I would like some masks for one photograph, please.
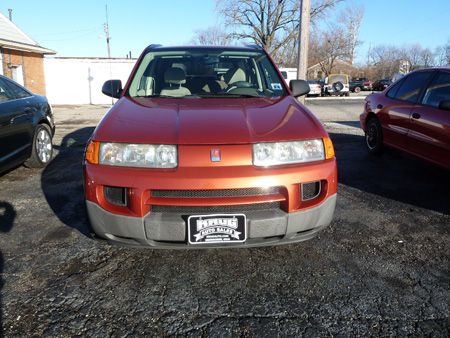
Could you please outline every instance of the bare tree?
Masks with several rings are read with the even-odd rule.
[[[421,66],[426,67],[430,67],[435,65],[435,56],[433,52],[428,48],[425,48],[421,51],[420,56],[420,60]]]
[[[400,51],[401,58],[408,61],[411,69],[412,70],[419,68],[421,65],[421,61],[422,47],[421,45],[416,43],[417,44],[409,45],[405,45]]]
[[[368,60],[373,72],[375,76],[380,78],[389,77],[398,72],[399,72],[402,62],[407,61],[410,70],[433,66],[435,63],[435,54],[428,48],[424,48],[419,44],[413,44],[409,45],[405,45],[401,47],[381,45],[376,46],[369,51]]]
[[[368,57],[368,63],[372,69],[372,73],[374,78],[386,78],[392,76],[399,71],[399,62],[401,58],[402,51],[398,47],[385,45],[377,45],[369,50]]]
[[[436,48],[435,55],[435,64],[439,66],[446,66],[450,65],[450,40],[448,40],[446,44],[442,46]]]
[[[341,26],[336,24],[330,24],[328,30],[321,32],[318,36],[316,55],[315,56],[319,61],[322,72],[327,76],[332,73],[336,60],[349,60],[352,48],[352,42],[345,33],[345,29]]]
[[[231,29],[231,36],[239,40],[243,39],[251,41],[262,46],[277,59],[277,55],[280,49],[284,46],[290,45],[295,39],[298,33],[299,17],[299,0],[217,0],[217,10],[224,18],[226,23]],[[315,0],[311,8],[311,21],[323,15],[329,10],[335,7],[335,5],[344,0]]]
[[[203,30],[196,30],[193,38],[191,41],[192,44],[197,45],[227,45],[232,42],[232,38],[223,30],[217,26],[213,26],[207,28]]]
[[[350,70],[355,57],[357,47],[360,45],[359,32],[364,13],[364,6],[354,6],[343,9],[338,16],[328,20],[328,25],[313,25],[310,33],[309,56],[308,64],[311,65],[319,64],[323,73],[328,74],[334,70],[337,60],[345,61],[349,63]],[[283,65],[292,66],[296,67],[296,51],[298,42],[295,36],[292,42],[280,48],[277,56],[282,61]]]
[[[344,29],[344,34],[346,33],[347,35],[349,51],[349,58],[350,64],[354,62],[356,52],[356,48],[361,44],[359,37],[360,28],[364,14],[365,10],[363,5],[356,5],[352,4],[343,10],[340,14],[338,19],[339,23]]]

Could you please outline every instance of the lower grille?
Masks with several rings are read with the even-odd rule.
[[[251,188],[233,189],[199,190],[152,190],[152,197],[173,198],[209,198],[232,197],[255,196],[262,196],[267,195],[276,194],[280,193],[281,189],[280,187],[271,187],[267,188]]]
[[[152,211],[156,212],[179,213],[188,215],[193,214],[201,214],[224,213],[228,213],[232,212],[236,213],[245,212],[273,209],[280,209],[280,202],[269,202],[271,203],[249,204],[240,205],[224,206],[170,206],[152,205]]]
[[[319,181],[315,181],[317,182],[303,183],[301,186],[302,199],[303,201],[307,201],[315,198],[320,195],[321,189],[321,182]]]

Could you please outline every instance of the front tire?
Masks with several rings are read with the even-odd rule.
[[[32,150],[30,158],[25,162],[25,166],[32,168],[43,168],[51,161],[53,153],[52,134],[51,130],[49,126],[45,124],[40,124],[36,127],[33,139]]]
[[[361,90],[361,88],[359,87],[355,87],[354,90],[355,93],[359,93]]]
[[[366,126],[365,137],[366,145],[369,153],[374,154],[380,154],[383,150],[383,137],[381,125],[376,117],[371,117],[367,122]]]

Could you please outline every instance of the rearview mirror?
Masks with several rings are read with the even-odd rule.
[[[439,102],[439,109],[450,111],[450,100],[443,100]]]
[[[304,80],[291,80],[289,85],[292,92],[293,97],[297,97],[305,95],[309,93],[310,89],[308,82]]]
[[[102,89],[102,93],[108,96],[115,98],[120,98],[120,95],[123,89],[122,90],[122,85],[121,80],[107,80],[103,85]]]

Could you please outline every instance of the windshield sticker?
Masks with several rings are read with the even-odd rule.
[[[279,83],[271,83],[271,86],[273,90],[282,90],[282,85]]]

